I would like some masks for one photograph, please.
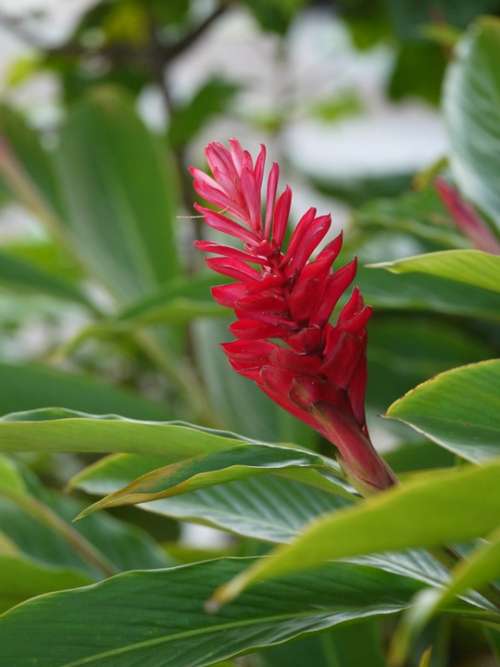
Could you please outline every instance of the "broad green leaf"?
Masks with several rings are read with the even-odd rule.
[[[6,151],[0,161],[0,171],[13,197],[21,200],[21,203],[30,205],[33,199],[42,202],[43,207],[47,209],[50,216],[61,217],[62,210],[59,187],[52,160],[42,145],[38,133],[27,124],[21,114],[5,106],[0,106],[0,133],[6,143]],[[10,159],[15,161],[16,168],[22,175],[22,181],[28,184],[29,194],[29,202],[24,198],[16,185],[18,181],[13,182],[11,178]],[[39,206],[35,206],[35,213]]]
[[[63,245],[47,238],[15,238],[7,241],[2,247],[9,257],[13,257],[55,277],[61,279],[67,286],[68,282],[72,287],[85,279],[86,276],[82,268]]]
[[[487,346],[478,338],[446,322],[424,317],[386,317],[374,318],[369,327],[368,363],[369,362],[367,401],[369,405],[381,410],[386,410],[391,403],[418,383],[442,371],[465,364],[486,359],[492,356],[492,349]]]
[[[0,497],[3,491],[6,491],[22,495],[26,493],[26,486],[13,461],[11,461],[7,456],[0,455]]]
[[[310,664],[316,667],[355,667],[359,666],[380,667],[386,667],[386,663],[382,654],[377,624],[377,620],[369,619],[352,623],[338,625],[333,630],[267,649],[262,654],[263,667],[303,667]]]
[[[464,560],[459,563],[453,571],[450,581],[441,589],[427,589],[420,592],[411,606],[404,616],[393,639],[391,652],[393,659],[391,664],[402,665],[407,656],[412,644],[415,639],[432,617],[458,596],[470,589],[479,588],[485,584],[493,581],[500,576],[500,528],[489,537],[487,542],[481,545]],[[496,610],[499,616],[498,621],[500,625],[500,612]],[[492,610],[496,609],[492,603]]]
[[[190,142],[204,126],[210,120],[225,110],[239,90],[239,86],[215,75],[200,86],[188,102],[176,107],[175,111],[169,120],[168,135],[169,144],[174,147],[183,146]]]
[[[426,441],[408,442],[404,442],[396,448],[386,453],[384,457],[392,469],[397,473],[416,472],[420,470],[428,469],[452,467],[456,464],[456,459],[454,454],[430,441]]]
[[[22,667],[31,667],[34,651],[37,658],[37,667],[74,667],[93,664],[102,667],[131,667],[139,664],[143,667],[202,667],[252,649],[268,646],[288,640],[305,632],[319,631],[353,619],[393,613],[403,609],[419,587],[414,582],[370,568],[345,564],[330,565],[304,575],[296,575],[260,585],[218,613],[206,613],[203,605],[212,590],[229,578],[236,575],[252,561],[245,559],[226,559],[149,572],[130,572],[89,587],[39,597],[18,606],[0,618],[0,643],[6,664]]]
[[[305,450],[266,445],[247,445],[241,446],[163,466],[142,475],[123,488],[105,497],[85,510],[81,516],[85,516],[95,511],[111,507],[149,502],[220,484],[253,475],[272,472],[295,473],[295,478],[310,480],[314,485],[314,478],[309,474],[313,469],[333,476],[338,475],[338,468],[334,461]],[[342,487],[333,485],[328,482],[321,487],[334,492],[349,496]]]
[[[500,230],[500,191],[497,180],[500,162],[497,146],[500,139],[500,110],[498,104],[498,97],[500,93],[500,21],[496,18],[485,17],[478,20],[468,31],[458,46],[456,59],[449,69],[444,88],[444,111],[450,143],[450,161],[453,173],[462,191],[491,217]]]
[[[90,305],[84,294],[74,285],[21,259],[4,252],[0,252],[0,286],[6,289],[40,293],[44,293],[50,296],[68,301],[76,302],[87,307]]]
[[[375,265],[375,268],[385,268],[394,273],[423,273],[496,292],[500,292],[500,256],[494,255],[477,250],[466,249],[468,250],[449,250],[421,255]]]
[[[396,55],[387,90],[390,100],[401,101],[407,98],[419,97],[429,104],[437,106],[439,103],[443,76],[446,68],[446,58],[444,49],[428,40],[406,42],[399,45]]]
[[[445,248],[454,247],[465,247],[467,242],[452,225],[450,218],[434,189],[429,187],[421,191],[405,193],[397,197],[376,200],[368,202],[353,213],[353,224],[365,231],[386,230],[392,234],[399,232],[413,236],[426,242],[441,245]]]
[[[392,404],[388,410],[387,416],[404,422],[442,446],[470,461],[477,462],[500,455],[500,360],[490,360],[447,371],[423,383]]]
[[[105,383],[90,376],[62,371],[46,366],[35,364],[12,364],[0,362],[0,383],[4,388],[8,386],[9,391],[2,391],[0,397],[0,414],[44,408],[60,405],[70,409],[104,413],[119,413],[131,418],[144,419],[167,419],[171,414],[169,408],[153,401],[148,400],[130,391]],[[38,413],[33,419],[41,419],[43,413]],[[36,439],[33,439],[33,450],[37,449]],[[5,451],[1,444],[0,451]]]
[[[48,567],[71,569],[94,579],[103,574],[82,557],[81,553],[56,530],[26,510],[25,503],[20,505],[16,503],[15,498],[2,498],[0,493],[0,523],[3,533],[17,548],[22,555]],[[164,553],[145,532],[105,514],[100,514],[82,521],[72,528],[79,534],[113,566],[119,570],[141,567],[151,568],[164,566],[168,562]],[[71,527],[73,518],[83,507],[82,503],[70,498],[45,490],[32,480],[30,484],[30,493],[36,502],[42,504]]]
[[[174,518],[209,525],[240,535],[271,542],[286,542],[292,539],[307,523],[321,514],[346,506],[349,502],[344,498],[295,480],[282,478],[272,474],[250,477],[139,505],[142,509]],[[165,458],[157,457],[118,454],[106,457],[76,475],[71,481],[71,486],[93,495],[104,495],[115,492],[135,479],[139,473],[146,474],[165,462]]]
[[[435,0],[422,0],[416,3],[411,0],[388,0],[387,5],[393,27],[398,37],[405,41],[409,40],[422,39],[422,28],[429,23],[432,17],[432,13],[436,8]],[[449,24],[458,28],[465,28],[476,16],[496,10],[498,6],[497,0],[475,0],[471,2],[467,0],[439,0],[440,23]]]
[[[383,270],[360,267],[356,281],[361,288],[366,301],[377,309],[395,310],[426,311],[437,313],[441,315],[450,315],[484,319],[496,322],[500,321],[500,296],[495,292],[438,277],[423,274],[395,275]]]
[[[201,276],[188,279],[179,277],[172,280],[154,294],[145,298],[123,310],[111,321],[110,326],[122,327],[143,326],[148,324],[161,323],[175,324],[188,322],[195,317],[223,316],[226,311],[212,300],[210,289],[214,284],[221,283],[212,277]]]
[[[24,556],[19,556],[0,554],[0,614],[10,608],[29,598],[45,593],[87,585],[92,582],[92,578],[80,571],[73,569],[47,566]]]
[[[131,104],[123,95],[109,89],[101,89],[71,108],[61,135],[61,142],[57,152],[57,168],[68,213],[68,223],[79,252],[87,264],[123,302],[127,303],[154,290],[177,274],[178,266],[173,227],[176,203],[176,186],[166,150],[159,139],[153,136],[140,121]]]
[[[142,509],[182,520],[206,524],[240,535],[274,543],[289,542],[299,535],[306,525],[320,516],[346,507],[350,504],[346,499],[291,479],[285,479],[272,474],[268,474],[239,480],[185,494],[140,505]],[[83,490],[90,494],[103,495],[117,490],[134,479],[138,473],[147,473],[160,465],[159,457],[149,457],[130,455],[114,455],[105,458],[79,473],[72,481],[72,486]],[[446,572],[440,564],[422,550],[395,554],[370,555],[355,560],[393,573],[413,578],[431,585],[441,584],[446,578]]]
[[[232,448],[243,443],[256,444],[260,443],[234,434],[180,422],[158,422],[129,419],[116,415],[95,415],[59,408],[52,408],[13,413],[0,419],[0,451],[26,451],[59,452],[63,451],[86,452],[124,452],[163,455],[163,464],[177,461],[194,456]]]
[[[484,535],[498,526],[500,514],[500,496],[497,492],[500,481],[500,458],[479,467],[469,467],[457,470],[424,473],[408,482],[364,501],[358,505],[317,519],[292,544],[280,546],[270,557],[256,564],[219,590],[214,597],[218,604],[232,599],[252,583],[316,566],[329,560],[420,547],[433,547],[449,542],[467,541]]]

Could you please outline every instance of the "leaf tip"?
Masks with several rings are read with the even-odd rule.
[[[246,586],[246,578],[240,577],[235,577],[234,579],[216,589],[213,594],[205,603],[204,607],[206,612],[210,614],[213,614],[218,612],[222,606],[226,605],[239,595]]]

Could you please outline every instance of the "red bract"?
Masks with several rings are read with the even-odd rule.
[[[197,193],[220,211],[195,205],[209,226],[240,241],[244,249],[203,241],[195,242],[198,249],[217,256],[206,259],[209,267],[220,274],[234,278],[235,282],[213,288],[212,293],[217,302],[234,310],[237,320],[229,328],[237,339],[222,345],[233,368],[253,381],[278,404],[318,431],[338,448],[341,461],[353,481],[365,491],[386,488],[394,483],[394,476],[373,449],[366,426],[365,413],[367,323],[372,309],[364,304],[360,291],[356,288],[340,311],[335,325],[329,322],[332,312],[356,275],[356,259],[336,270],[332,270],[332,264],[342,248],[342,234],[332,240],[311,260],[313,254],[330,229],[331,215],[317,215],[316,208],[310,208],[300,219],[285,248],[284,241],[288,225],[292,194],[288,186],[278,195],[279,166],[274,162],[267,177],[265,206],[261,200],[266,151],[263,145],[256,160],[233,139],[229,148],[215,142],[208,145],[206,155],[212,177],[195,168],[191,169]]]
[[[486,223],[476,212],[471,205],[464,201],[457,190],[445,180],[440,177],[435,179],[434,184],[441,200],[451,215],[456,225],[470,240],[475,248],[494,254],[500,254],[500,242],[493,234]]]

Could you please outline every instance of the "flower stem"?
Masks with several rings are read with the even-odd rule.
[[[387,489],[397,484],[397,479],[395,474],[389,466],[379,455],[371,442],[368,433],[363,431],[357,422],[340,410],[336,410],[331,404],[319,403],[314,406],[314,416],[320,422],[327,437],[336,447],[339,453],[339,461],[353,486],[364,496]]]

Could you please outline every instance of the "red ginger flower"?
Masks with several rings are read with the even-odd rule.
[[[279,165],[274,163],[267,178],[265,212],[263,216],[261,196],[266,152],[262,145],[256,160],[233,138],[229,149],[216,141],[208,145],[205,154],[213,176],[191,167],[196,193],[223,212],[195,205],[211,228],[240,240],[244,249],[196,240],[195,245],[202,251],[217,255],[205,261],[212,270],[237,280],[230,284],[213,287],[212,294],[217,302],[234,310],[237,320],[229,328],[237,339],[222,346],[233,368],[253,381],[279,405],[314,428],[337,447],[343,466],[354,483],[364,491],[386,488],[394,483],[394,476],[376,453],[370,441],[365,418],[367,322],[372,312],[364,303],[359,290],[355,288],[340,313],[335,324],[329,322],[332,311],[355,277],[356,259],[334,271],[330,268],[343,246],[341,234],[326,245],[312,261],[311,256],[331,227],[331,215],[318,215],[315,207],[306,211],[293,231],[286,249],[284,243],[289,217],[292,195],[288,185],[278,197]]]

